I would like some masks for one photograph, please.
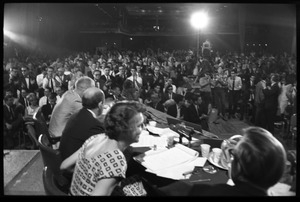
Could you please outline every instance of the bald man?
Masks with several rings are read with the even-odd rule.
[[[83,92],[87,89],[91,87],[95,87],[95,83],[90,77],[84,76],[80,78],[75,82],[75,88],[76,89],[65,92],[61,99],[58,101],[53,110],[49,125],[49,132],[51,136],[56,137],[60,137],[65,126],[68,120],[71,116],[73,114],[82,108],[82,100]]]
[[[103,124],[97,119],[102,113],[103,104],[105,100],[105,96],[103,91],[96,87],[91,87],[84,91],[82,98],[82,109],[81,109],[70,117],[66,124],[66,126],[62,133],[59,149],[63,160],[65,159],[78,150],[88,138],[95,134],[104,133],[104,129]]]

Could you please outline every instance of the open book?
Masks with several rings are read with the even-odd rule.
[[[169,149],[164,150],[156,151],[151,150],[139,155],[134,157],[134,161],[135,160],[144,166],[149,172],[156,173],[163,171],[163,170],[177,166],[181,164],[187,163],[194,160],[199,156],[198,152],[183,145],[179,144],[175,144],[175,146]]]

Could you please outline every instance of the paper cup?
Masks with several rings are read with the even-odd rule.
[[[204,157],[208,158],[210,151],[210,145],[208,144],[202,144],[200,145],[202,157]]]
[[[156,121],[149,121],[149,125],[155,127],[157,123]]]
[[[213,160],[215,163],[219,163],[221,157],[222,151],[220,148],[214,148],[212,149],[213,153]]]

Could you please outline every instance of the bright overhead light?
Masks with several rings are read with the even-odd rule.
[[[198,13],[194,13],[191,17],[191,23],[193,27],[197,29],[201,29],[207,26],[208,22],[208,17],[207,13],[203,12],[196,12]]]

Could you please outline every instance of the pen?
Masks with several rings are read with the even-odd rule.
[[[189,182],[204,182],[211,181],[211,179],[198,179],[200,180],[195,180]]]
[[[192,171],[188,171],[183,173],[182,175],[184,176],[190,174],[194,173],[193,172],[193,169]]]

